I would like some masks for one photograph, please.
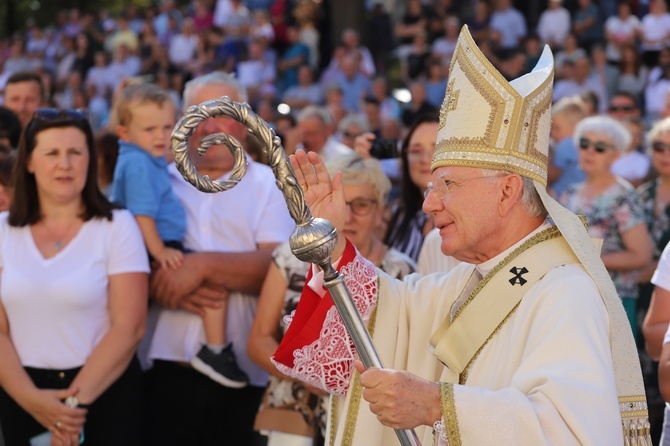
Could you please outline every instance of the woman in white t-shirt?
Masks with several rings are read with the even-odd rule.
[[[8,213],[0,214],[0,420],[6,445],[13,445],[52,441],[51,445],[91,444],[96,445],[142,445],[142,401],[141,372],[134,354],[144,331],[148,296],[148,259],[141,236],[132,216],[127,211],[114,209],[97,187],[97,162],[92,133],[85,115],[75,110],[38,109],[25,130],[16,161],[14,199]]]
[[[670,397],[670,335],[668,323],[670,319],[670,244],[668,244],[661,255],[651,281],[655,286],[649,310],[645,318],[643,329],[646,343],[646,350],[652,359],[659,360],[659,390],[666,403],[663,431],[660,442],[660,446],[670,446]]]
[[[652,67],[657,65],[659,56],[659,52],[663,49],[670,35],[670,14],[667,10],[667,6],[664,0],[651,0],[649,6],[649,13],[644,16],[641,21],[641,48],[645,65]]]
[[[638,18],[631,13],[631,5],[626,2],[619,2],[617,6],[618,14],[607,19],[605,23],[605,34],[607,43],[606,50],[608,62],[616,64],[621,60],[621,51],[622,45],[636,45],[641,24]]]
[[[661,355],[659,362],[659,386],[662,397],[666,401],[663,427],[659,446],[670,446],[670,401],[670,375],[670,327],[666,332],[663,341],[663,345]]]

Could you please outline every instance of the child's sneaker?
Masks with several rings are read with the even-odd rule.
[[[204,344],[191,362],[193,368],[204,374],[221,385],[232,388],[242,388],[248,385],[248,375],[243,371],[238,366],[234,352],[232,350],[232,344],[228,344],[219,354],[215,354]]]

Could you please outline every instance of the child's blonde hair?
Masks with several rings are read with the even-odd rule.
[[[153,83],[143,83],[141,84],[131,85],[123,89],[119,96],[116,106],[116,110],[118,125],[128,126],[132,120],[132,110],[134,106],[149,102],[154,103],[162,107],[166,102],[170,104],[174,107],[175,105],[167,92]]]
[[[552,107],[552,115],[555,116],[560,115],[564,117],[574,124],[576,124],[583,119],[587,117],[587,112],[586,105],[583,100],[583,99],[578,96],[569,97],[563,98],[556,102]]]

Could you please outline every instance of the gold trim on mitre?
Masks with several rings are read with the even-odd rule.
[[[505,79],[485,57],[475,43],[465,24],[459,36],[451,64],[447,89],[441,109],[436,146],[431,169],[443,166],[464,166],[507,170],[546,184],[553,77],[553,57],[547,45],[532,72],[510,82]]]

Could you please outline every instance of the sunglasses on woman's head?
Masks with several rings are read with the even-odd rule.
[[[667,144],[660,141],[655,141],[651,143],[652,149],[655,153],[659,153],[670,152],[670,144]]]
[[[43,107],[37,109],[34,113],[33,117],[44,121],[49,121],[65,119],[76,120],[88,120],[88,114],[86,110],[81,108],[75,109],[62,109],[47,107]]]
[[[611,145],[602,141],[592,141],[586,138],[579,138],[579,148],[582,150],[586,150],[590,147],[593,146],[593,147],[597,153],[603,153],[612,147]]]

